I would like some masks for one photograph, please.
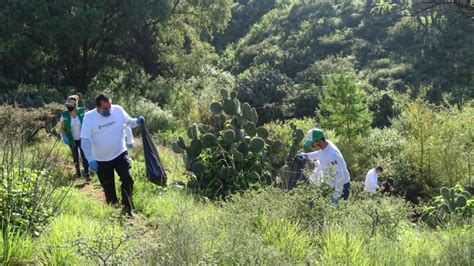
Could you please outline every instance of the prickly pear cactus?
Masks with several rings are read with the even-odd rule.
[[[291,163],[295,157],[298,151],[301,146],[301,142],[303,141],[305,135],[303,131],[295,126],[292,122],[290,125],[290,126],[293,131],[292,134],[292,145],[291,145],[287,159],[287,163],[290,164],[292,164]]]
[[[474,200],[468,191],[463,191],[462,187],[458,186],[454,188],[441,187],[440,192],[440,196],[436,197],[432,206],[427,207],[422,217],[423,220],[433,227],[446,226],[452,223],[468,223],[474,212]]]
[[[238,191],[246,189],[255,183],[271,183],[274,170],[270,155],[283,148],[284,144],[270,139],[268,131],[265,127],[257,127],[258,117],[256,110],[247,103],[240,103],[236,98],[235,93],[229,93],[225,90],[221,90],[222,101],[212,103],[209,107],[212,112],[209,125],[202,125],[192,124],[187,131],[188,142],[181,136],[171,145],[174,152],[182,155],[187,170],[194,175],[188,186],[210,198],[219,198]]]

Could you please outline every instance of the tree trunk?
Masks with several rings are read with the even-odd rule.
[[[91,80],[89,70],[89,47],[88,42],[86,39],[83,43],[82,48],[82,61],[80,67],[80,74],[79,78],[78,91],[83,94],[87,92],[87,89],[89,84]]]

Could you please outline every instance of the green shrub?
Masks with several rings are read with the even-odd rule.
[[[45,229],[49,219],[54,215],[55,205],[51,203],[44,205],[39,202],[43,196],[48,196],[51,192],[47,182],[41,181],[51,177],[44,171],[41,172],[29,169],[20,169],[16,168],[7,173],[3,172],[2,185],[0,188],[0,215],[3,223],[8,223],[10,226],[24,228],[36,236]]]
[[[403,230],[403,226],[407,223],[409,219],[413,214],[412,206],[403,199],[394,197],[376,197],[356,201],[351,203],[348,203],[347,210],[344,210],[342,216],[346,217],[343,224],[347,226],[357,227],[364,231],[367,237],[373,237],[377,234],[380,234],[388,238],[394,238]]]
[[[37,237],[46,229],[52,218],[57,212],[60,205],[67,194],[67,190],[62,191],[62,193],[56,193],[60,184],[57,179],[48,172],[51,165],[50,156],[53,151],[54,145],[46,154],[36,151],[30,151],[26,146],[24,138],[20,135],[16,136],[5,134],[0,134],[0,178],[0,220],[2,235],[2,251],[0,263],[9,263],[17,258],[12,258],[12,254],[21,253],[18,249],[22,245],[26,243],[23,238],[28,239],[29,236]]]
[[[18,105],[24,108],[39,108],[47,104],[55,102],[61,102],[65,99],[60,93],[51,86],[43,84],[38,85],[34,84],[16,84],[15,82],[11,82],[4,79],[0,78],[0,103],[14,105]]]
[[[0,142],[0,146],[3,147],[0,158],[3,163],[0,167],[0,218],[3,225],[9,225],[1,227],[7,231],[9,226],[31,234],[37,236],[44,230],[50,219],[55,213],[66,194],[65,191],[60,198],[52,197],[60,184],[49,173],[46,166],[49,159],[48,154],[35,153],[31,158],[26,157],[24,153],[24,143],[14,139],[4,139]]]
[[[56,124],[58,123],[63,106],[56,103],[51,103],[38,108],[21,108],[17,106],[9,105],[0,105],[0,124],[2,124],[2,128],[0,129],[0,133],[12,136],[16,136],[21,135],[29,141],[33,140],[38,136],[38,132],[43,129],[47,132],[55,135],[59,135],[55,129]]]
[[[436,193],[443,186],[451,187],[458,183],[468,186],[470,176],[472,144],[474,139],[471,131],[467,128],[474,128],[472,116],[474,111],[472,102],[468,102],[461,106],[436,107],[420,99],[408,103],[399,118],[393,121],[393,126],[397,131],[402,149],[394,159],[393,167],[398,177],[398,187],[406,193],[410,200],[415,201],[419,197],[427,198]]]

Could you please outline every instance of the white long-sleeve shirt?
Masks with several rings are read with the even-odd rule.
[[[126,127],[125,128],[125,133],[126,143],[129,144],[133,144],[134,142],[133,134],[132,129],[128,126]]]
[[[318,163],[309,179],[313,183],[322,182],[326,178],[331,178],[331,185],[337,190],[342,190],[344,184],[350,182],[350,176],[347,167],[346,163],[340,151],[331,141],[327,141],[329,145],[324,149],[319,150],[314,152],[306,153],[308,160],[318,161]]]
[[[110,161],[114,159],[119,155],[127,150],[125,142],[125,132],[127,127],[135,127],[138,125],[136,119],[132,119],[125,111],[123,108],[118,105],[112,105],[110,116],[106,117],[102,115],[95,109],[87,112],[84,117],[81,132],[81,139],[89,139],[91,146],[91,150],[88,150],[88,147],[81,145],[88,160],[106,161]]]
[[[364,190],[367,192],[371,193],[375,193],[378,187],[379,187],[377,183],[378,181],[378,175],[375,168],[374,168],[370,170],[369,170],[366,176],[365,181],[365,186]]]

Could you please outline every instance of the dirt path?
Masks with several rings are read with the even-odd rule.
[[[101,188],[98,188],[91,184],[84,183],[84,182],[82,179],[79,184],[81,191],[89,195],[93,198],[98,202],[103,203],[101,204],[106,204],[106,201],[104,193]],[[82,186],[81,184],[82,182]]]
[[[104,193],[101,187],[93,184],[94,183],[88,183],[83,179],[77,179],[73,181],[75,187],[79,188],[81,192],[86,194],[92,197],[93,199],[102,204],[106,204],[106,201]],[[148,220],[146,216],[139,212],[135,212],[134,218],[128,220],[127,225],[141,228],[144,232],[143,237],[147,238],[148,237],[155,234],[155,229],[148,225]]]

